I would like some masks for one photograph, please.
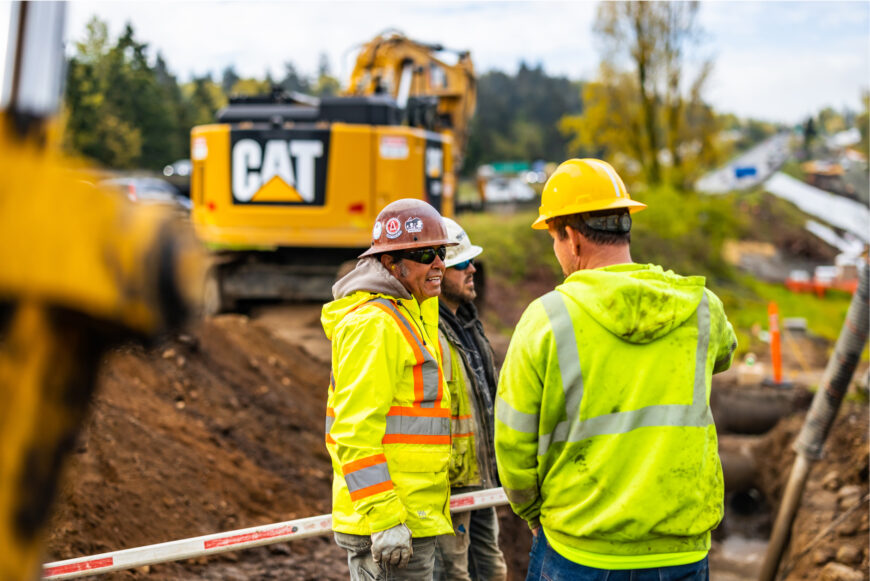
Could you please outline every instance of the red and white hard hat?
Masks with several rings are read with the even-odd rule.
[[[383,208],[376,218],[372,233],[371,247],[359,256],[361,257],[400,250],[444,246],[454,246],[459,243],[450,240],[441,215],[428,203],[415,199],[400,199],[389,204]]]

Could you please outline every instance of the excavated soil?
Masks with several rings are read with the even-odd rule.
[[[55,561],[320,514],[330,511],[331,468],[322,437],[330,349],[319,325],[319,304],[265,308],[248,316],[224,315],[203,321],[184,335],[169,338],[154,348],[127,347],[107,357],[91,414],[68,465],[48,540],[46,561]],[[867,495],[867,408],[851,404],[842,414],[829,441],[827,457],[814,467],[795,527],[798,532],[785,562],[795,561],[787,580],[821,579],[844,566],[867,576],[867,506],[853,507]],[[328,536],[104,575],[103,579],[241,579],[337,580],[349,578],[344,554]],[[802,421],[799,415],[781,421],[768,434],[746,445],[763,451],[756,484],[759,493],[773,510],[793,459],[789,446]],[[512,581],[524,578],[530,544],[528,528],[505,507],[499,509],[502,542]],[[711,555],[714,581],[752,580],[756,564],[743,571],[725,558],[728,537],[717,535]],[[507,344],[506,330],[514,324],[521,311],[506,310],[508,302],[488,305],[488,313],[501,313],[498,322],[484,315],[500,362]],[[723,525],[747,535],[750,540],[769,533],[770,513],[746,520],[736,513]],[[812,539],[826,526],[849,510],[853,511],[818,542]],[[728,375],[717,386],[726,392],[742,389]]]

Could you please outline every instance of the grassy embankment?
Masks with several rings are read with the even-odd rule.
[[[725,240],[753,240],[771,243],[780,250],[815,244],[802,227],[807,218],[792,205],[760,192],[747,194],[710,197],[665,190],[638,193],[637,198],[649,204],[649,209],[634,215],[632,255],[636,262],[659,264],[678,273],[706,276],[709,287],[722,299],[728,316],[739,336],[738,356],[748,351],[761,352],[767,349],[752,332],[753,327],[766,329],[768,302],[776,301],[781,317],[805,317],[811,333],[836,341],[851,298],[843,293],[831,294],[822,300],[812,295],[791,293],[783,285],[763,282],[739,271],[724,260],[722,251]],[[498,303],[506,308],[484,314],[488,322],[507,335],[511,333],[515,318],[526,304],[562,280],[561,271],[552,252],[552,242],[547,232],[532,230],[529,226],[538,213],[531,209],[512,214],[464,214],[458,218],[474,243],[484,247],[489,292],[505,295]],[[505,300],[520,304],[505,305]]]

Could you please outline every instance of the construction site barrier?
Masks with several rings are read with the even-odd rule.
[[[50,563],[43,565],[43,579],[70,579],[149,565],[205,556],[315,536],[325,535],[331,532],[331,515],[322,515],[301,519],[151,545]],[[462,512],[508,504],[507,497],[501,487],[456,495],[451,498],[450,504],[451,512]]]

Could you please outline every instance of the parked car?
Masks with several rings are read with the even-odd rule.
[[[522,178],[512,177],[496,177],[489,180],[486,184],[484,189],[486,202],[521,202],[533,200],[536,196],[535,192]]]
[[[150,204],[154,203],[171,205],[185,211],[189,211],[192,206],[190,199],[182,195],[176,187],[162,179],[150,177],[140,177],[130,176],[103,180],[100,185],[118,188],[134,203]]]

